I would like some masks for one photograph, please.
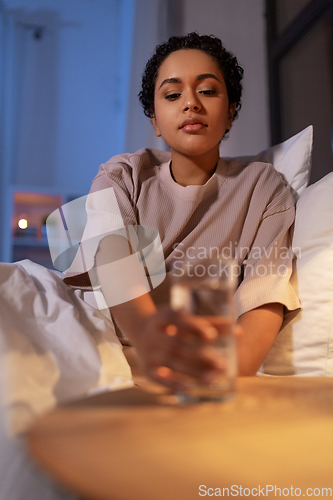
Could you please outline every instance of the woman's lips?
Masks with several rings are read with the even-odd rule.
[[[192,124],[188,124],[181,127],[182,130],[188,132],[192,132],[200,130],[206,127],[201,123],[194,123]]]
[[[185,120],[179,128],[187,132],[192,132],[200,130],[206,126],[197,119],[193,118],[189,118]]]

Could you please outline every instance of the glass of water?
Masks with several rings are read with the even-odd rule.
[[[204,317],[211,322],[218,332],[218,336],[211,346],[223,360],[226,370],[216,375],[215,379],[208,384],[188,376],[183,379],[187,388],[183,393],[177,395],[180,402],[187,403],[202,401],[221,401],[231,398],[235,392],[235,384],[237,373],[237,366],[236,343],[233,328],[234,319],[233,312],[233,296],[235,291],[237,279],[236,271],[237,267],[232,260],[218,258],[212,258],[183,261],[174,261],[171,272],[171,308],[175,310],[182,310],[192,314]],[[193,336],[193,342],[197,341]]]

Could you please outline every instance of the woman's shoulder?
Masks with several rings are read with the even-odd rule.
[[[259,161],[251,159],[247,159],[247,157],[240,157],[238,158],[228,158],[230,166],[230,170],[241,173],[242,172],[249,176],[253,177],[263,175],[263,174],[278,179],[282,178],[281,174],[279,173],[271,163]]]
[[[136,191],[139,185],[147,179],[155,176],[156,170],[164,163],[170,160],[171,156],[169,152],[146,148],[143,148],[134,153],[125,153],[114,156],[104,163],[100,165],[98,172],[92,182],[91,190],[94,191],[104,189],[108,187],[112,187],[116,188],[120,186],[130,192]]]
[[[269,184],[273,190],[278,186],[290,189],[289,185],[284,177],[271,163],[241,159],[229,159],[229,165],[228,174],[232,177],[237,178],[241,182],[245,181],[251,184],[254,183],[268,186]]]
[[[243,193],[243,196],[249,195],[257,201],[259,196],[268,205],[273,204],[278,205],[282,204],[285,209],[293,207],[295,203],[292,194],[291,188],[283,176],[272,164],[258,161],[250,161],[235,159],[231,159],[229,164],[228,175],[231,183],[237,191]]]
[[[171,156],[170,152],[157,150],[155,149],[143,148],[133,153],[125,153],[114,156],[106,162],[101,165],[100,170],[106,173],[110,172],[117,168],[121,170],[131,170],[136,171],[149,168],[157,167],[170,160]]]

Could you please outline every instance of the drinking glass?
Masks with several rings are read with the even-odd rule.
[[[233,311],[233,299],[237,278],[237,267],[233,261],[217,257],[173,262],[171,273],[171,308],[175,310],[182,310],[192,314],[204,317],[211,322],[218,332],[216,339],[211,343],[211,347],[222,359],[226,369],[217,375],[209,384],[188,376],[182,378],[186,385],[186,391],[177,394],[179,401],[185,403],[214,400],[221,401],[231,398],[234,394],[237,371],[236,340],[233,331],[234,316]],[[191,341],[198,342],[194,335]]]

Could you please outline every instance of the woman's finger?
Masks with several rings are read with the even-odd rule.
[[[165,309],[159,313],[155,317],[157,327],[168,335],[172,336],[177,335],[186,337],[190,335],[194,335],[206,341],[211,342],[218,336],[218,331],[211,321],[210,321],[204,317],[196,316],[190,314],[182,311],[174,311],[170,309]]]

